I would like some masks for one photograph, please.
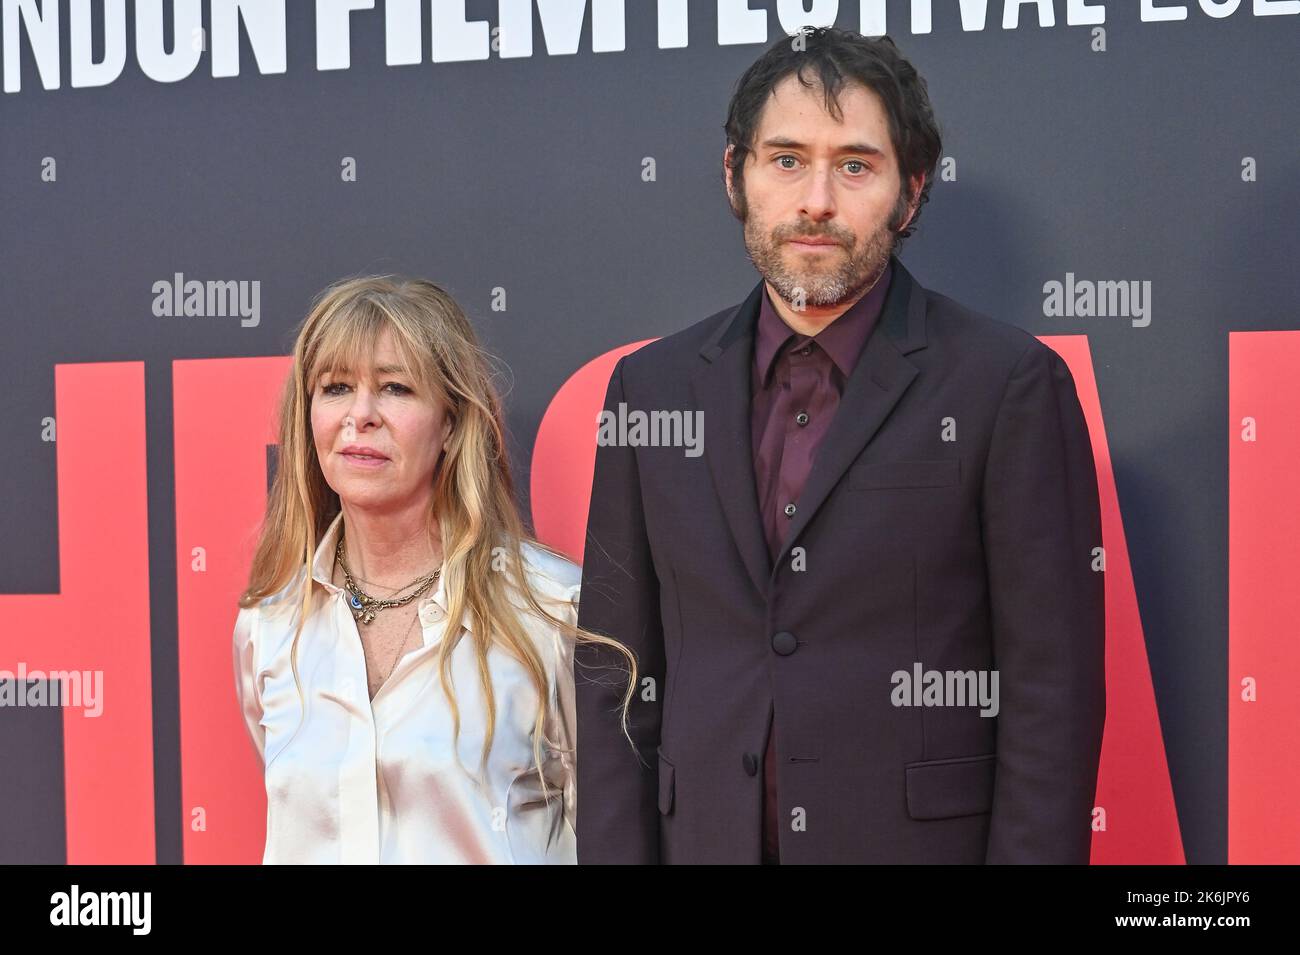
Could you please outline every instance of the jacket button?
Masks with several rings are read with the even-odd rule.
[[[783,656],[788,656],[795,652],[797,642],[795,636],[789,632],[783,631],[775,634],[772,640],[772,646],[775,652]]]
[[[798,425],[802,427],[807,425],[809,421],[809,415],[805,412],[800,412],[795,416],[795,420]]]
[[[758,760],[754,753],[745,752],[742,760],[745,772],[752,777],[757,775],[758,769]]]

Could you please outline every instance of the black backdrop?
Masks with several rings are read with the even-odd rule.
[[[206,58],[180,83],[149,80],[134,61],[134,22],[127,16],[127,64],[115,82],[96,88],[72,88],[67,77],[69,1],[61,3],[62,84],[44,90],[25,36],[20,45],[21,90],[0,95],[0,373],[5,383],[3,509],[8,546],[0,549],[0,590],[13,594],[59,591],[56,445],[41,440],[41,420],[54,412],[54,364],[134,360],[146,362],[158,861],[181,859],[171,387],[173,359],[286,354],[290,330],[321,286],[347,273],[390,270],[429,277],[449,287],[516,378],[507,402],[524,507],[532,440],[550,397],[581,363],[622,343],[670,333],[744,297],[755,279],[720,183],[723,117],[732,85],[763,44],[719,45],[717,3],[691,2],[687,47],[658,49],[654,2],[626,3],[626,50],[593,54],[588,10],[577,55],[550,55],[536,18],[532,57],[433,64],[426,7],[420,65],[385,65],[383,4],[351,15],[351,68],[317,71],[313,4],[289,0],[286,72],[260,75],[246,36],[240,38],[240,76],[213,78]],[[1296,328],[1298,127],[1296,15],[1256,16],[1248,1],[1229,18],[1211,19],[1193,2],[1183,22],[1143,22],[1137,1],[1107,4],[1103,52],[1090,26],[1067,26],[1063,0],[1049,29],[1027,5],[1016,30],[1001,27],[1002,0],[993,0],[984,30],[963,31],[954,6],[936,4],[932,33],[912,35],[907,3],[889,3],[889,32],[927,78],[956,178],[938,182],[902,258],[923,283],[1036,334],[1086,334],[1091,344],[1188,862],[1226,859],[1227,339],[1229,331]],[[151,285],[178,272],[201,279],[260,280],[261,322],[244,328],[237,318],[156,318]],[[1077,278],[1151,282],[1151,322],[1045,316],[1043,284]],[[0,711],[0,754],[46,767],[57,760],[57,727]],[[61,843],[60,819],[50,814],[20,834],[33,855]],[[497,3],[468,0],[468,18],[495,20]],[[777,38],[776,2],[750,0],[768,19],[768,40]],[[858,28],[857,3],[840,3],[839,27]],[[357,181],[341,180],[342,157],[356,158]],[[45,156],[57,160],[57,181],[41,181]],[[495,288],[507,290],[507,310],[490,308]],[[1255,159],[1255,181],[1242,177],[1246,156]],[[655,180],[643,180],[644,158],[654,158]]]

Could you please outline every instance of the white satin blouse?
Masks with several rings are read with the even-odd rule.
[[[263,863],[576,863],[573,641],[557,628],[521,610],[523,622],[548,670],[552,709],[545,728],[542,768],[552,795],[545,803],[531,747],[537,695],[522,665],[495,647],[487,655],[498,710],[494,741],[487,763],[484,786],[476,778],[486,726],[486,713],[471,636],[464,633],[452,656],[451,670],[461,721],[458,749],[463,770],[454,759],[452,713],[437,676],[437,651],[444,634],[447,609],[443,584],[418,604],[424,645],[406,653],[371,702],[362,645],[344,590],[330,582],[341,513],[329,528],[314,557],[313,576],[327,597],[306,623],[298,645],[298,671],[307,705],[305,719],[288,658],[298,606],[293,584],[254,607],[239,610],[233,640],[237,696],[249,734],[263,761],[268,806]],[[526,572],[543,607],[561,619],[576,623],[581,574],[577,565],[525,543]]]

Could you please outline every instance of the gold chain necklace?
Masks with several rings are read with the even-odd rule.
[[[348,605],[355,619],[363,625],[371,623],[378,612],[394,607],[403,606],[427,590],[440,575],[441,567],[427,575],[397,589],[396,593],[416,585],[417,589],[405,597],[394,600],[375,598],[360,589],[347,567],[344,558],[344,538],[341,533],[336,550],[336,559],[343,571],[348,599]]]
[[[392,663],[380,684],[380,688],[387,683],[388,679],[395,669],[395,667],[402,656],[402,652],[405,648],[411,634],[414,629],[414,625],[418,617],[418,613],[413,616],[412,621],[401,644],[398,649]]]

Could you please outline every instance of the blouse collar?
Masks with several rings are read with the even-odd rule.
[[[315,553],[313,561],[313,579],[324,587],[331,594],[344,594],[344,589],[332,583],[334,557],[339,535],[342,531],[343,514],[340,510],[327,530]],[[432,594],[425,597],[418,604],[423,619],[428,604],[435,604],[445,616],[448,610],[443,576],[440,574],[437,580],[437,588]],[[470,614],[464,613],[461,626],[467,631],[473,632],[469,622]]]

